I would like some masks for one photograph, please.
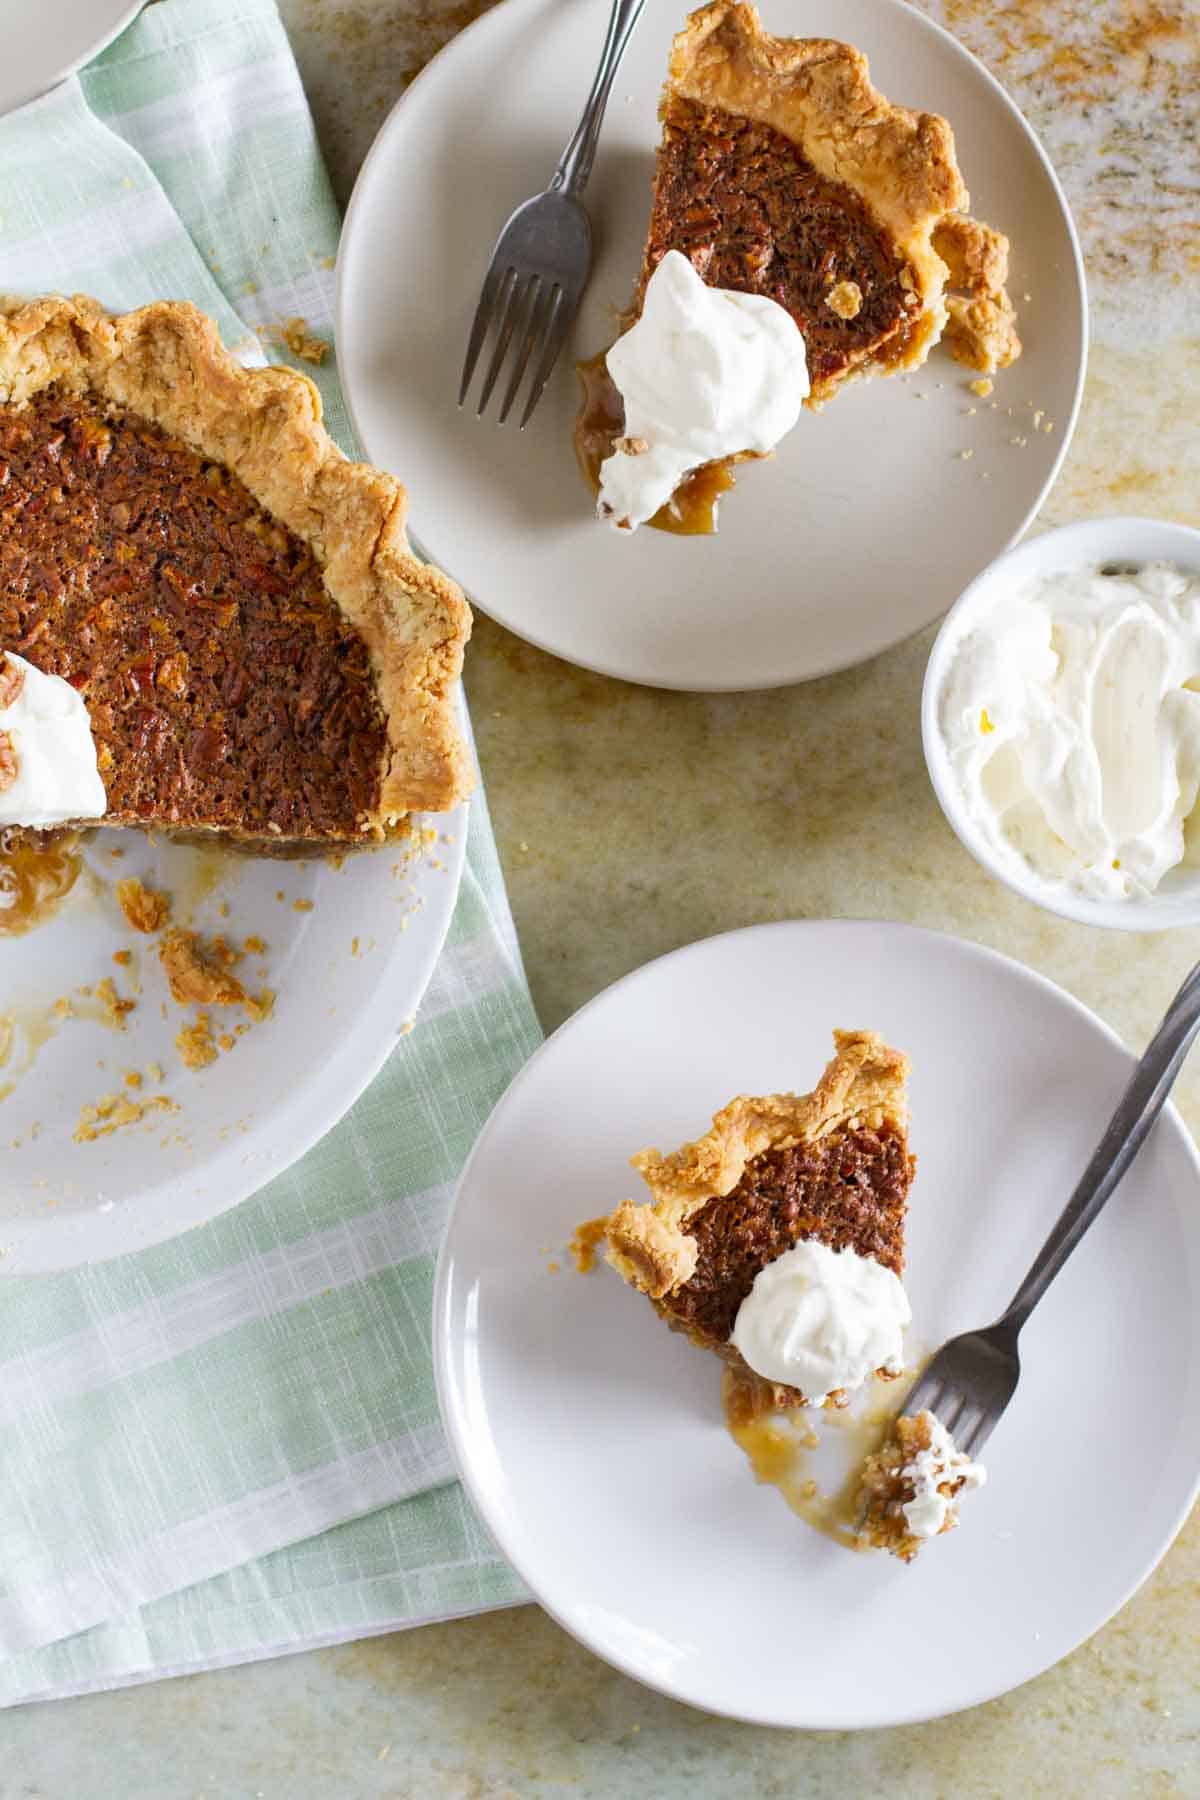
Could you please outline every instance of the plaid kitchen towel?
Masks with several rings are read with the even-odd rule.
[[[430,1353],[432,1268],[454,1180],[491,1106],[539,1040],[482,796],[472,801],[466,871],[451,932],[417,1024],[349,1117],[297,1166],[215,1223],[135,1256],[65,1276],[0,1279],[0,1704],[118,1685],[503,1605],[525,1597],[455,1484],[437,1412]],[[0,121],[0,292],[90,292],[114,310],[162,297],[189,298],[215,317],[230,348],[261,355],[253,330],[296,315],[328,337],[338,222],[300,82],[273,0],[161,0],[82,75]],[[332,362],[314,370],[332,433],[352,449]]]

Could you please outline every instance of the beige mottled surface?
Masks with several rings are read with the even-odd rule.
[[[1155,1576],[1115,1621],[1060,1666],[1019,1692],[954,1720],[877,1734],[777,1734],[711,1720],[644,1691],[596,1661],[533,1607],[240,1669],[5,1716],[0,1795],[77,1796],[80,1746],[89,1750],[88,1796],[451,1796],[468,1800],[551,1795],[940,1796],[1200,1796],[1200,1524],[1195,1516]],[[645,959],[706,933],[763,919],[834,914],[912,919],[990,943],[1058,979],[1140,1046],[1200,947],[1200,933],[1129,939],[1063,924],[1001,891],[962,853],[941,818],[922,769],[917,701],[929,634],[862,669],[825,681],[773,694],[710,698],[646,692],[567,668],[481,619],[468,672],[480,751],[535,999],[547,1027]],[[1096,340],[1080,429],[1045,522],[1123,510],[1199,521],[1194,480],[1200,359],[1195,123],[1200,18],[1186,0],[926,0],[1008,85],[1047,142],[1077,210],[1092,287]],[[341,196],[392,98],[439,44],[485,7],[425,0],[282,0]],[[1184,1113],[1200,1129],[1200,1058],[1181,1086]]]

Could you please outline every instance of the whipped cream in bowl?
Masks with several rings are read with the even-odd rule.
[[[928,771],[946,817],[964,845],[989,872],[1028,899],[1075,921],[1137,931],[1200,921],[1200,532],[1163,521],[1103,518],[1060,528],[1025,542],[990,565],[948,613],[929,657],[921,722]]]

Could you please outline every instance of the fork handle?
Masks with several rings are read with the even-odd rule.
[[[645,0],[613,0],[605,41],[595,79],[581,118],[549,184],[550,191],[581,193],[589,178],[603,120],[613,82],[634,28],[643,10]]]
[[[1186,978],[1136,1069],[1080,1181],[1000,1322],[1016,1335],[1039,1300],[1100,1213],[1138,1153],[1164,1105],[1200,1027],[1200,968],[1198,964]]]

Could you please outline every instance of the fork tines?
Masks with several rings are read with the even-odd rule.
[[[499,414],[498,423],[506,423],[528,367],[533,363],[533,373],[520,425],[523,430],[537,405],[565,339],[570,320],[561,283],[538,273],[521,273],[512,264],[502,268],[493,263],[485,279],[471,329],[461,379],[458,403],[463,406],[477,362],[490,331],[495,335],[478,403],[477,416],[483,416],[512,345],[514,357]]]

